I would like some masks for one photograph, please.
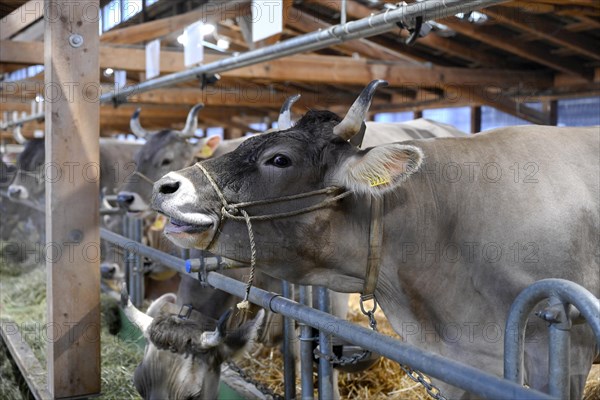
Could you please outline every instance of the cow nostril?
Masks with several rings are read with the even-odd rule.
[[[170,194],[174,193],[178,190],[180,186],[180,182],[176,181],[172,182],[170,182],[162,184],[159,189],[160,194]]]
[[[19,188],[11,187],[8,190],[8,195],[13,198],[18,197],[21,191]]]

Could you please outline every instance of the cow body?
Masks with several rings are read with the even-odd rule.
[[[599,128],[512,127],[470,137],[425,139],[377,146],[360,151],[335,133],[341,119],[327,112],[309,112],[294,128],[246,141],[235,151],[220,158],[201,163],[229,204],[275,198],[336,186],[353,194],[330,206],[286,218],[252,221],[258,250],[257,265],[272,276],[302,284],[319,284],[340,292],[361,292],[364,284],[371,215],[370,202],[375,195],[385,203],[382,255],[376,297],[396,332],[415,345],[502,376],[503,332],[509,307],[519,292],[535,281],[546,278],[561,278],[575,281],[600,297],[598,248],[599,216]],[[177,228],[169,237],[180,246],[204,248],[226,257],[247,261],[246,255],[231,250],[239,243],[248,243],[245,223],[227,218],[220,223],[222,202],[203,170],[195,166],[167,175],[155,184],[153,207],[176,220]],[[531,316],[532,326],[528,331],[525,363],[526,383],[543,391],[547,386],[547,339],[543,324]],[[571,380],[572,398],[580,397],[586,376],[597,351],[588,326],[573,326]],[[293,211],[318,203],[319,198],[244,207],[251,216]],[[448,397],[461,397],[462,391],[443,386]],[[275,245],[280,251],[267,251]]]

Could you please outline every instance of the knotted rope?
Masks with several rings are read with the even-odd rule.
[[[250,216],[243,208],[250,206],[263,205],[304,198],[317,195],[330,195],[339,191],[339,187],[332,186],[317,190],[278,198],[229,204],[219,187],[207,170],[199,163],[194,164],[201,170],[218,196],[222,204],[220,225],[225,217],[233,220],[246,222],[249,238],[251,251],[250,274],[246,287],[245,295],[243,301],[237,304],[238,309],[243,310],[249,308],[249,293],[255,276],[256,256],[256,248],[253,230],[251,220],[261,221],[288,217],[310,212],[327,206],[344,198],[352,193],[349,191],[344,191],[337,195],[325,199],[317,204],[297,210],[281,213]]]

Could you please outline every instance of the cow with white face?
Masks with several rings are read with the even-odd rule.
[[[217,320],[196,313],[187,318],[160,312],[163,307],[169,304],[169,300],[166,296],[156,300],[145,315],[134,307],[130,300],[124,285],[121,295],[121,306],[128,319],[140,328],[147,341],[144,357],[134,373],[134,385],[144,399],[163,399],[204,400],[217,399],[221,367],[222,363],[242,353],[257,337],[264,318],[264,311],[260,310],[255,318],[230,331],[227,330],[227,323],[232,310],[228,310]]]
[[[166,230],[171,240],[183,247],[203,249],[247,263],[248,255],[234,250],[238,244],[248,244],[248,232],[242,210],[247,213],[252,223],[257,252],[257,266],[275,277],[302,284],[320,284],[341,292],[363,292],[367,277],[371,220],[381,214],[382,228],[375,296],[393,327],[406,341],[502,377],[503,369],[503,330],[511,303],[522,290],[534,282],[546,278],[562,278],[576,282],[600,297],[598,234],[600,230],[600,180],[598,128],[565,128],[530,126],[506,128],[463,138],[438,138],[380,145],[360,150],[347,141],[360,132],[375,88],[383,82],[375,80],[364,90],[343,120],[331,112],[308,112],[293,128],[250,138],[231,153],[166,175],[154,185],[153,208],[171,218]],[[548,352],[545,322],[532,315],[526,339],[524,373],[527,385],[544,391],[548,387]],[[589,326],[575,324],[571,331],[571,398],[580,398],[586,378],[598,349]],[[469,398],[465,392],[440,383],[449,398]],[[381,203],[383,210],[372,215],[371,205]]]

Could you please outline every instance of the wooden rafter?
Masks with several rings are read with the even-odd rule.
[[[0,20],[0,40],[4,40],[9,38],[30,25],[41,18],[42,18],[44,10],[44,0],[30,0],[17,9]]]
[[[568,59],[559,60],[548,51],[536,45],[528,43],[519,43],[515,37],[507,37],[506,32],[496,27],[489,27],[463,22],[454,17],[450,17],[440,21],[452,29],[461,34],[516,55],[553,69],[559,71],[583,77],[588,80],[591,80],[591,73],[581,67],[581,65]]]
[[[571,50],[577,53],[596,60],[600,60],[600,54],[597,43],[595,44],[581,35],[567,31],[561,25],[541,16],[533,15],[526,15],[521,12],[517,12],[513,9],[509,9],[501,7],[493,7],[482,10],[483,12],[506,25],[513,27],[554,44]]]
[[[272,81],[308,82],[322,84],[332,84],[361,85],[374,79],[385,79],[393,86],[401,87],[407,84],[442,87],[446,85],[473,84],[490,84],[496,82],[502,82],[507,85],[517,85],[525,82],[534,87],[551,87],[551,76],[542,72],[438,67],[407,67],[404,62],[397,65],[389,62],[376,62],[345,57],[306,55],[295,55],[221,73],[223,77],[249,79],[265,79]],[[111,68],[140,72],[145,70],[145,51],[141,49],[122,48],[109,46],[100,46],[100,68]],[[0,63],[4,62],[30,64],[40,64],[43,43],[33,42],[22,42],[0,41]],[[161,70],[166,73],[176,72],[184,69],[182,52],[164,51],[161,54]],[[206,55],[205,59],[207,63],[223,59],[219,56]]]

